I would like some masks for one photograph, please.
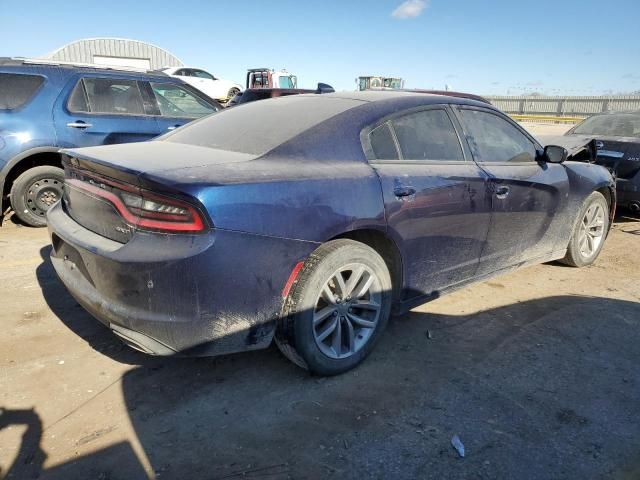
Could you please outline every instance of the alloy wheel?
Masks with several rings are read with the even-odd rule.
[[[578,238],[578,243],[580,252],[585,258],[589,258],[597,252],[604,237],[605,213],[601,205],[597,203],[592,203],[587,209],[581,223]]]
[[[335,272],[324,284],[318,295],[313,316],[313,330],[315,341],[322,353],[331,358],[342,359],[353,355],[364,347],[374,332],[380,318],[381,304],[380,282],[371,269],[362,263],[348,265]]]

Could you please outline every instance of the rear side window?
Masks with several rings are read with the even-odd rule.
[[[585,120],[574,129],[573,133],[587,135],[617,136],[640,137],[640,114],[628,113],[622,114],[609,114],[593,116]]]
[[[536,157],[536,149],[534,144],[512,124],[500,117],[491,113],[476,110],[460,109],[464,123],[465,133],[474,157],[476,161],[485,162],[534,162]]]
[[[162,116],[177,117],[198,118],[215,112],[218,110],[215,106],[211,105],[187,90],[178,85],[167,83],[156,83],[152,82],[151,87],[159,107]]]
[[[80,80],[76,85],[70,95],[68,101],[67,106],[70,112],[89,112],[88,104],[84,87],[82,80]]]
[[[323,95],[313,95],[305,96],[293,95],[270,100],[251,102],[241,107],[225,109],[163,136],[164,141],[186,144],[257,155],[261,155],[288,141],[309,129],[345,111],[360,105],[361,101],[339,98],[333,98]]]
[[[369,138],[374,157],[381,160],[390,159],[395,160],[399,159],[398,153],[393,136],[388,123],[381,125],[370,132]]]
[[[8,73],[0,73],[0,109],[10,110],[19,108],[25,105],[34,95],[44,82],[44,77],[35,75],[18,74]]]
[[[73,112],[85,112],[124,115],[144,115],[143,99],[137,82],[133,80],[93,78],[84,78],[74,89],[68,101],[68,109]]]
[[[431,109],[410,114],[391,120],[403,159],[414,160],[436,160],[455,161],[464,159],[461,145],[450,118],[444,110],[438,109]]]

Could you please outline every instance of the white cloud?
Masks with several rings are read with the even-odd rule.
[[[424,9],[428,7],[428,0],[406,0],[395,9],[392,13],[392,17],[400,19],[414,18],[420,15]]]

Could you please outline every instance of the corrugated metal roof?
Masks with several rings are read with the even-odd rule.
[[[179,59],[169,52],[157,46],[141,41],[117,38],[93,38],[80,40],[70,43],[43,57],[52,60],[85,63],[94,63],[94,56],[148,60],[152,69],[159,69],[165,67],[178,67],[184,65]]]

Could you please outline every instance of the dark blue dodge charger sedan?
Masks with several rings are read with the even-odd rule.
[[[64,284],[79,303],[133,348],[155,354],[215,355],[266,347],[274,340],[289,359],[315,373],[327,375],[344,372],[361,362],[379,339],[391,314],[399,314],[455,288],[528,264],[558,260],[577,267],[592,264],[602,248],[615,208],[615,188],[609,171],[591,163],[566,161],[567,151],[557,146],[543,147],[516,123],[492,106],[472,99],[405,92],[361,92],[287,97],[248,104],[209,116],[148,143],[66,150],[64,196],[48,213],[53,265]]]

